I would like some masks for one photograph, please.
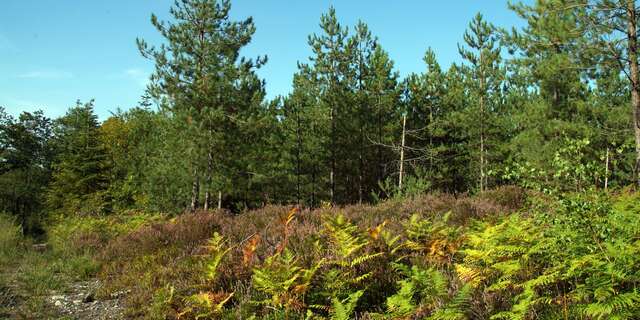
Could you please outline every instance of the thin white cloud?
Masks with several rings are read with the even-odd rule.
[[[130,79],[136,82],[139,86],[144,87],[147,85],[149,76],[148,73],[143,70],[139,68],[128,68],[130,69],[126,69],[123,73],[125,77]]]
[[[133,77],[137,77],[144,76],[144,71],[140,69],[136,68],[131,68],[124,71],[127,76]]]
[[[65,71],[47,70],[39,70],[37,71],[32,71],[28,72],[18,75],[18,78],[29,79],[66,79],[73,78],[73,73]]]
[[[18,107],[34,107],[40,105],[40,104],[31,100],[28,100],[16,98],[8,98],[8,104],[14,105]]]

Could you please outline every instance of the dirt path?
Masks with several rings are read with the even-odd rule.
[[[97,299],[96,293],[100,285],[99,280],[91,280],[89,281],[77,282],[70,285],[65,292],[49,296],[47,300],[52,306],[54,306],[61,315],[75,319],[81,320],[86,319],[107,320],[124,319],[123,306],[121,299],[126,292],[121,292],[113,295],[107,299]]]
[[[0,319],[22,319],[26,318],[49,319],[56,318],[82,320],[114,320],[125,319],[124,313],[123,298],[126,292],[120,292],[105,299],[96,297],[96,293],[100,286],[100,282],[95,279],[77,282],[68,285],[64,291],[58,292],[51,292],[48,296],[28,298],[21,294],[17,286],[8,285],[0,286]],[[30,301],[41,301],[42,305],[37,310],[30,310]]]

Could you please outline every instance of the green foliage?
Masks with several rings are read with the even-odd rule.
[[[382,252],[370,253],[365,250],[365,246],[369,245],[369,240],[359,231],[358,227],[346,219],[341,213],[332,217],[328,217],[327,221],[324,225],[326,234],[329,236],[329,245],[328,249],[332,256],[327,262],[329,269],[323,273],[323,286],[325,291],[332,298],[344,299],[354,293],[356,288],[361,286],[366,283],[373,272],[362,272],[361,266],[382,255]]]
[[[15,218],[3,213],[0,213],[0,266],[5,266],[17,258],[20,251],[20,246],[22,238],[21,233],[21,229],[15,222]]]
[[[358,301],[365,291],[360,290],[350,294],[346,299],[340,300],[335,297],[332,300],[332,308],[330,314],[330,319],[335,320],[345,320],[352,319],[352,315],[354,311]]]
[[[170,8],[171,19],[165,22],[152,15],[151,22],[164,41],[157,48],[138,39],[139,52],[156,65],[140,106],[99,121],[92,101],[70,108],[64,116],[52,121],[42,111],[22,113],[16,118],[0,110],[0,264],[22,291],[38,297],[99,273],[106,283],[103,295],[116,288],[133,290],[126,300],[134,316],[193,318],[316,318],[529,319],[639,319],[640,197],[621,188],[638,181],[639,118],[629,116],[640,112],[634,2],[551,0],[508,4],[525,23],[510,31],[498,29],[478,14],[471,20],[458,48],[462,62],[443,70],[433,49],[425,50],[425,70],[401,79],[393,61],[363,21],[351,28],[341,23],[333,6],[320,19],[320,30],[308,38],[311,57],[298,65],[290,95],[265,101],[265,84],[256,73],[267,58],[247,59],[240,56],[257,30],[252,19],[232,20],[230,0],[181,0]],[[216,199],[220,208],[240,212],[257,206],[298,204],[282,222],[273,215],[248,212],[232,217],[214,210]],[[532,191],[529,203],[499,199],[501,189],[487,192],[488,187],[516,184]],[[29,250],[30,236],[49,241],[45,252]],[[148,211],[178,213],[187,210],[195,213],[172,219]],[[31,299],[34,308],[47,308],[41,300]],[[359,203],[339,213],[334,206]],[[2,279],[0,294],[11,286]],[[470,199],[463,195],[478,192],[481,197]],[[425,197],[427,191],[442,195]]]
[[[55,225],[49,228],[48,233],[48,241],[54,251],[65,253],[72,253],[77,252],[81,253],[90,252],[94,252],[98,249],[103,248],[109,241],[121,235],[124,235],[163,218],[162,215],[142,212],[124,212],[124,213],[102,217],[87,216],[81,217],[63,217],[57,221]]]
[[[456,320],[467,319],[467,310],[469,309],[471,297],[472,288],[469,284],[464,284],[458,291],[444,306],[439,308],[430,316],[426,319],[433,320]]]
[[[52,141],[53,132],[52,121],[44,115],[42,111],[37,111],[33,113],[24,112],[16,119],[5,113],[4,109],[0,106],[0,211],[17,217],[24,233],[30,235],[40,236],[47,217],[41,211],[44,203],[43,199],[45,189],[50,180],[51,170],[51,163],[54,157],[54,149]]]
[[[629,212],[618,204],[612,208],[610,200],[603,197],[571,196],[562,201],[563,205],[559,212],[550,214],[544,213],[528,218],[513,216],[494,226],[486,226],[469,235],[470,247],[464,250],[465,255],[464,262],[456,266],[460,275],[485,291],[508,295],[513,299],[510,308],[493,314],[495,319],[526,319],[535,313],[554,314],[562,314],[566,317],[618,318],[623,319],[633,318],[638,293],[634,288],[638,280],[634,278],[637,252],[634,238],[637,231],[631,231],[630,227],[639,224],[637,214]],[[619,201],[626,202],[624,197]]]
[[[400,317],[405,317],[418,312],[418,308],[423,308],[430,310],[440,304],[441,300],[447,296],[448,288],[447,280],[440,272],[434,269],[423,269],[416,265],[409,267],[400,264],[397,269],[402,270],[407,278],[402,280],[398,281],[399,291],[394,295],[389,297],[386,302],[388,315],[393,318]]]
[[[406,277],[398,282],[399,290],[393,295],[387,298],[386,305],[387,311],[382,317],[390,319],[403,319],[418,315],[426,316],[425,319],[466,319],[472,287],[467,284],[458,289],[456,295],[450,296],[449,291],[450,284],[445,274],[433,268],[425,269],[416,264],[410,267],[403,265],[397,265],[396,267]]]
[[[282,309],[286,312],[303,310],[304,306],[304,297],[309,288],[312,278],[315,274],[322,263],[321,261],[311,268],[307,269],[299,266],[294,256],[289,250],[285,249],[282,254],[276,254],[267,258],[262,266],[253,269],[253,285],[258,291],[267,295],[267,299],[261,301],[257,301],[258,304],[278,309]]]
[[[598,162],[604,159],[595,158],[588,154],[591,150],[587,149],[591,142],[586,138],[581,139],[565,139],[563,145],[556,151],[550,164],[544,169],[539,169],[527,162],[521,164],[517,163],[512,167],[506,167],[503,174],[503,179],[516,183],[526,188],[537,190],[550,194],[557,194],[561,192],[574,191],[582,191],[594,187],[593,182],[603,179],[606,173],[604,172],[605,168]]]
[[[206,247],[207,255],[204,260],[204,278],[206,283],[203,287],[206,289],[196,294],[191,295],[185,298],[186,306],[180,313],[179,316],[192,316],[196,319],[208,319],[218,315],[222,312],[224,306],[234,294],[234,292],[228,293],[221,292],[215,293],[210,291],[210,285],[216,281],[218,277],[219,267],[225,255],[227,255],[231,248],[225,248],[226,243],[223,238],[219,233],[215,232],[212,238],[208,240]],[[170,304],[173,299],[174,288],[172,287],[160,291],[166,305]],[[169,294],[166,293],[167,289]]]
[[[93,101],[82,105],[78,100],[76,107],[69,109],[66,115],[57,121],[55,146],[58,150],[58,156],[53,166],[54,170],[51,183],[48,188],[47,195],[47,207],[63,215],[101,214],[107,212],[105,194],[107,178],[106,174],[107,170],[106,153],[100,141],[99,124],[93,109]]]
[[[224,244],[223,238],[216,232],[213,236],[208,242],[207,249],[209,253],[205,263],[206,267],[206,279],[209,281],[215,281],[217,277],[218,268],[221,262],[223,257],[232,249],[230,248],[225,249],[223,246]]]
[[[429,174],[423,170],[416,168],[413,173],[405,176],[403,182],[402,190],[399,189],[395,179],[388,178],[378,183],[379,193],[372,192],[372,197],[375,202],[379,202],[383,199],[401,199],[413,197],[425,194],[432,188],[432,183],[431,185]]]

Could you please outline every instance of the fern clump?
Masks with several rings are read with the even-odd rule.
[[[456,268],[461,277],[479,290],[506,298],[510,303],[506,308],[497,299],[493,301],[492,319],[528,319],[535,316],[546,319],[564,318],[609,319],[636,319],[640,309],[640,296],[637,289],[640,261],[640,246],[638,241],[640,222],[637,211],[629,211],[627,206],[611,205],[611,198],[596,196],[569,196],[561,201],[557,212],[543,212],[527,217],[513,215],[495,225],[482,225],[469,234],[469,240],[463,251],[465,258]]]
[[[306,269],[298,265],[296,258],[289,250],[285,249],[281,254],[276,254],[267,258],[262,266],[254,268],[252,280],[254,288],[260,292],[266,295],[266,298],[255,302],[259,305],[265,306],[277,310],[282,309],[286,312],[292,311],[300,311],[305,308],[304,297],[309,288],[312,278],[322,263],[321,261],[311,268]]]
[[[425,319],[429,320],[496,319],[544,320],[561,319],[639,319],[640,313],[640,196],[632,194],[613,195],[588,194],[532,199],[534,204],[525,210],[461,222],[451,218],[451,213],[430,216],[419,214],[396,220],[388,216],[377,225],[371,226],[372,219],[359,219],[361,226],[340,214],[326,215],[326,210],[319,212],[290,209],[279,211],[268,217],[254,216],[250,219],[271,219],[256,226],[233,227],[234,233],[214,234],[197,252],[190,263],[196,266],[191,282],[166,283],[155,291],[148,309],[157,314],[170,314],[185,319],[362,319]]]
[[[429,219],[424,219],[415,213],[405,225],[407,238],[406,247],[413,251],[418,252],[422,254],[433,263],[442,265],[453,263],[453,258],[465,238],[462,226],[451,226],[449,223],[451,212],[450,211],[440,217]]]
[[[222,290],[218,291],[213,290],[213,285],[218,276],[218,270],[223,258],[227,255],[231,248],[226,246],[226,242],[222,236],[216,232],[211,239],[209,239],[205,248],[207,253],[204,257],[203,261],[204,265],[204,270],[203,282],[198,293],[190,295],[184,299],[186,307],[177,316],[184,317],[190,316],[196,319],[207,319],[221,314],[224,306],[233,296],[234,292],[228,293]],[[170,291],[173,297],[173,287]]]
[[[329,245],[327,249],[330,253],[330,258],[327,260],[326,267],[323,271],[322,285],[323,289],[322,295],[326,297],[329,301],[343,301],[350,297],[358,291],[365,289],[367,280],[371,277],[373,272],[366,270],[366,266],[374,259],[381,256],[383,252],[375,252],[371,253],[367,249],[371,244],[372,238],[368,237],[342,215],[340,214],[333,217],[329,217],[324,225],[326,234],[329,241]]]
[[[391,319],[399,319],[410,318],[418,316],[422,318],[431,319],[465,319],[469,299],[472,287],[466,284],[453,295],[449,294],[451,282],[444,273],[433,268],[426,269],[418,265],[414,265],[410,267],[403,265],[397,265],[396,269],[400,271],[405,277],[397,283],[399,287],[397,293],[387,298],[386,305],[386,313],[381,317]]]

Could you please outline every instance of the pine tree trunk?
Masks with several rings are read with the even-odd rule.
[[[605,193],[608,189],[608,185],[609,169],[609,161],[610,163],[609,154],[609,147],[607,147],[606,151],[605,168],[604,187]]]
[[[315,161],[317,160],[316,157],[317,154],[311,151],[310,158],[313,159],[311,167],[311,206],[312,208],[316,207],[316,187],[317,167]],[[312,134],[314,138],[317,138],[317,134],[316,125],[315,121],[312,120],[311,124],[312,130]]]
[[[484,130],[485,112],[485,98],[484,100],[486,94],[485,89],[485,75],[482,68],[484,61],[483,57],[483,53],[481,51],[480,56],[481,71],[480,80],[480,95],[479,99],[480,115],[480,175],[480,192],[484,191],[486,187],[485,178],[485,134]]]
[[[190,208],[191,212],[194,212],[199,206],[199,200],[200,184],[198,172],[197,168],[195,169],[194,170],[193,179],[192,190],[192,194]]]
[[[213,155],[211,151],[209,151],[208,156],[207,172],[206,176],[205,187],[206,189],[204,202],[203,207],[204,205],[204,211],[208,211],[211,198],[210,200],[210,190],[212,178],[213,164]]]
[[[363,138],[361,138],[360,146],[359,162],[359,166],[358,187],[358,203],[361,204],[363,200],[363,187],[364,189],[363,182],[364,163],[363,156],[364,149],[363,145],[364,143]],[[361,132],[361,137],[364,135]]]
[[[430,174],[430,176],[432,171],[433,173],[434,168],[433,163],[434,157],[433,136],[433,130],[432,132],[433,124],[433,103],[430,103],[429,110],[429,128],[427,132],[428,132],[429,136],[429,166]]]
[[[382,111],[381,98],[379,93],[378,98],[378,144],[377,148],[378,154],[378,182],[383,181],[383,158],[382,154],[383,148],[383,134]]]
[[[361,204],[363,200],[364,178],[364,140],[365,142],[364,135],[364,117],[362,114],[363,110],[360,110],[360,114],[362,118],[360,123],[359,134],[359,152],[358,157],[359,159],[358,179],[358,203]],[[361,109],[365,109],[363,105],[361,105]]]
[[[311,203],[311,207],[315,207],[316,205],[316,175],[315,166],[312,170],[312,178],[311,176],[312,182],[312,186]]]
[[[636,184],[640,186],[640,111],[640,84],[638,64],[637,22],[635,0],[627,0],[627,27],[628,49],[628,55],[630,71],[631,89],[631,100],[633,111],[633,120],[636,152],[635,173]]]
[[[24,206],[20,204],[23,202],[21,200],[19,196],[16,200],[16,210],[19,214],[21,218],[21,227],[22,235],[24,236],[27,234],[28,230],[27,225],[27,221],[26,210],[24,210]]]
[[[301,131],[300,114],[300,110],[296,107],[296,134],[297,138],[296,159],[296,201],[298,205],[300,205],[301,191],[301,150],[302,146]]]
[[[364,132],[365,120],[366,114],[364,104],[361,99],[360,104],[360,109],[358,113],[360,117],[359,130],[359,158],[358,181],[358,203],[361,204],[363,200],[363,192],[364,158]],[[358,84],[358,88],[360,95],[363,90],[363,62],[362,49],[359,52],[359,65]]]
[[[406,121],[407,115],[406,117],[406,113],[403,117],[402,134],[401,139],[400,160],[399,176],[398,187],[399,192],[403,191],[402,190],[403,185],[404,167],[404,157],[405,141]]]
[[[330,200],[332,205],[336,204],[335,203],[335,180],[336,158],[336,125],[335,112],[335,108],[333,105],[331,108],[331,114],[330,118],[331,122],[331,158],[330,181]]]

